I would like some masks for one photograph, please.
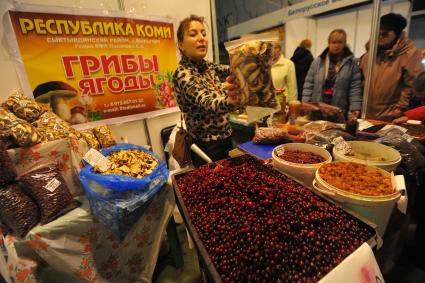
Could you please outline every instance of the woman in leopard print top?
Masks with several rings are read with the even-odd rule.
[[[229,122],[229,117],[228,113],[238,108],[237,101],[241,94],[239,86],[234,83],[234,77],[230,76],[229,67],[205,61],[204,59],[207,54],[208,40],[203,23],[204,18],[192,15],[181,22],[177,32],[178,44],[182,57],[178,67],[174,74],[173,82],[177,96],[177,102],[183,114],[187,129],[196,144],[214,161],[228,157],[228,152],[232,149],[231,138],[232,131]],[[205,162],[192,152],[192,160],[194,165],[199,166]]]

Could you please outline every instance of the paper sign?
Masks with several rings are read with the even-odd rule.
[[[404,177],[403,175],[398,175],[394,177],[394,182],[397,190],[400,191],[401,195],[400,199],[397,202],[397,206],[398,210],[404,214],[408,213],[407,212],[408,198]]]
[[[406,124],[419,125],[423,124],[422,123],[422,121],[418,120],[410,120],[406,121]]]
[[[407,129],[396,125],[387,125],[385,126],[377,133],[382,134],[383,134],[393,129],[397,129],[404,133],[407,132]]]
[[[260,119],[270,115],[279,111],[280,111],[280,106],[278,109],[262,107],[251,106],[247,106],[246,108],[247,116],[247,123],[251,123],[259,120]]]
[[[358,130],[361,131],[368,128],[373,126],[373,124],[366,120],[358,119],[359,124],[358,126]]]
[[[346,258],[336,267],[332,270],[324,277],[318,283],[338,283],[342,282],[359,283],[383,283],[385,282],[370,246],[366,243],[365,243]]]
[[[47,190],[51,192],[53,192],[60,186],[61,182],[55,178],[54,178],[48,182],[48,183],[43,187]]]
[[[87,162],[94,167],[98,167],[102,172],[104,172],[109,169],[110,165],[110,161],[103,155],[98,151],[92,148],[84,155],[83,159]]]

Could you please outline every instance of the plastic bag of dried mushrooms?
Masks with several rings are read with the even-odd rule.
[[[275,89],[272,81],[271,72],[273,49],[274,42],[278,41],[278,33],[274,32],[259,34],[249,35],[240,39],[235,40],[224,43],[230,57],[230,68],[231,72],[239,83],[243,95],[239,104],[243,105],[276,108],[278,104],[276,97]]]

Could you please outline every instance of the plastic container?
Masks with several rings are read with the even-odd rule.
[[[314,145],[301,143],[290,143],[278,146],[274,149],[272,153],[273,163],[274,168],[283,173],[293,178],[307,186],[311,188],[312,182],[314,179],[316,170],[324,163],[328,163],[332,161],[332,157],[330,153],[326,150],[320,147]],[[305,152],[310,152],[321,156],[326,159],[324,162],[312,164],[303,164],[290,162],[282,159],[277,156],[277,152],[283,149],[286,150],[297,150]]]
[[[402,196],[402,190],[405,189],[405,185],[397,186],[395,192],[391,194],[383,196],[365,196],[348,192],[340,189],[328,183],[321,178],[318,169],[315,174],[315,178],[313,182],[313,189],[322,194],[329,197],[340,204],[344,207],[354,211],[377,225],[377,231],[380,236],[384,235],[388,223],[394,206],[401,197],[406,198],[405,196]],[[379,170],[385,175],[390,176],[390,173],[382,169],[374,167]],[[404,184],[404,179],[401,175],[402,181]]]
[[[401,156],[399,152],[393,148],[379,143],[366,141],[348,141],[354,151],[370,154],[377,155],[385,157],[388,161],[374,161],[364,160],[357,158],[349,156],[344,155],[341,151],[338,151],[334,146],[333,153],[334,159],[337,161],[345,161],[358,163],[375,166],[383,169],[390,172],[394,170],[401,162]]]

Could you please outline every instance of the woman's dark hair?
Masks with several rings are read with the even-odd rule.
[[[204,24],[204,17],[195,15],[190,15],[190,16],[186,18],[181,21],[177,30],[177,37],[178,43],[182,43],[184,39],[184,35],[187,30],[189,26],[192,21],[197,21],[203,24]]]

